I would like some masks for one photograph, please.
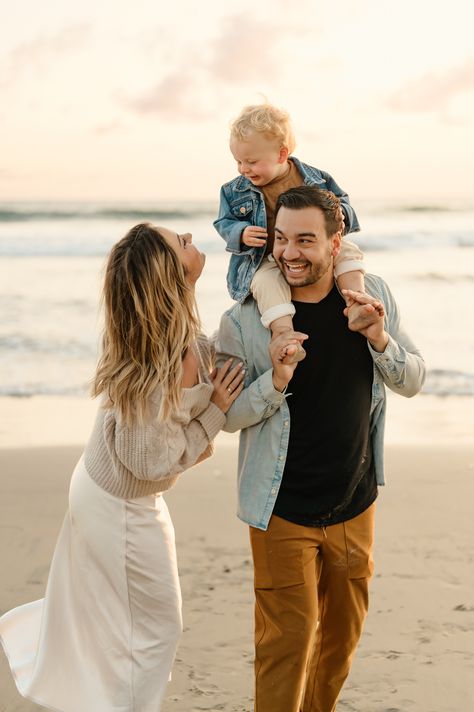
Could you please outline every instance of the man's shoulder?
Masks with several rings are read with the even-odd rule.
[[[256,302],[251,296],[242,303],[236,303],[222,314],[220,326],[220,330],[237,330],[244,336],[251,333],[254,337],[261,328],[264,332],[268,331],[261,325],[260,314]]]
[[[372,296],[381,298],[385,295],[390,294],[390,290],[387,284],[383,278],[377,275],[370,273],[366,273],[364,276],[365,286],[368,293]]]
[[[380,300],[384,305],[386,316],[388,320],[387,324],[392,325],[398,318],[399,309],[390,288],[383,278],[377,275],[371,274],[364,274],[364,277],[366,291],[373,297]]]
[[[239,323],[246,319],[254,318],[256,312],[258,315],[258,310],[256,302],[251,296],[242,303],[236,303],[223,313],[222,318]]]

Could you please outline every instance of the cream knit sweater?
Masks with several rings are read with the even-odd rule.
[[[201,384],[182,390],[180,409],[165,423],[152,419],[149,424],[128,426],[122,423],[115,409],[99,409],[93,430],[84,454],[85,466],[92,479],[101,487],[112,495],[126,499],[161,492],[173,486],[181,472],[212,454],[212,441],[225,423],[226,415],[209,400],[213,391],[207,366],[209,353],[203,353],[203,340],[199,339],[198,346]],[[152,397],[152,412],[157,414],[160,402],[160,390]]]

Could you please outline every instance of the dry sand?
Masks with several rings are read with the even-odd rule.
[[[470,712],[474,707],[474,588],[472,503],[474,499],[474,445],[468,442],[461,427],[459,443],[452,437],[446,445],[440,431],[437,444],[388,444],[387,451],[388,484],[379,496],[376,547],[376,572],[372,585],[371,609],[353,668],[338,705],[339,712]],[[248,711],[252,710],[252,628],[253,624],[252,571],[246,528],[235,516],[236,438],[221,434],[214,458],[184,474],[167,498],[175,525],[184,602],[185,627],[164,712],[195,712],[205,710]],[[0,612],[42,596],[55,540],[65,511],[69,477],[82,448],[78,446],[1,448],[0,453],[0,559],[1,565]],[[0,712],[32,712],[41,708],[18,697],[4,656],[0,652]],[[391,433],[404,431],[401,422]],[[437,442],[436,432],[431,431],[431,442]],[[22,437],[10,442],[18,446]],[[442,411],[450,410],[447,400]]]

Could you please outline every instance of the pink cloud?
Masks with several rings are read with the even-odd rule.
[[[123,101],[127,106],[139,114],[157,114],[173,119],[201,119],[211,115],[209,109],[204,107],[204,102],[199,99],[199,83],[194,70],[191,74],[189,65],[170,73],[156,85],[135,98],[130,98]]]
[[[71,51],[83,45],[91,31],[91,26],[87,24],[67,26],[55,34],[48,37],[38,37],[15,47],[6,57],[0,76],[0,85],[5,86],[14,82],[22,75],[33,68],[36,70],[61,54]]]
[[[443,74],[427,74],[420,78],[407,83],[391,95],[388,100],[388,106],[398,111],[419,112],[440,111],[445,110],[452,99],[460,94],[474,91],[474,57],[467,59],[464,63],[452,68]]]
[[[120,100],[139,115],[152,113],[181,120],[206,118],[212,115],[221,99],[220,87],[232,84],[257,85],[274,80],[283,69],[283,56],[279,51],[281,41],[287,41],[295,34],[299,36],[305,31],[300,21],[292,23],[286,19],[262,21],[245,13],[240,13],[222,20],[218,28],[218,34],[204,47],[191,45],[181,56],[179,64],[156,85],[134,98]]]
[[[280,62],[277,54],[278,44],[283,32],[283,27],[276,25],[272,25],[271,21],[263,22],[254,19],[243,13],[226,19],[222,22],[221,31],[211,47],[212,55],[208,68],[213,77],[225,82],[244,83],[254,80],[260,81],[272,79],[278,74],[280,67]]]

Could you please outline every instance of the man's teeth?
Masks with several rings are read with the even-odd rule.
[[[289,271],[294,272],[299,272],[304,270],[306,266],[305,264],[301,265],[292,265],[286,264],[286,267]]]

